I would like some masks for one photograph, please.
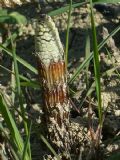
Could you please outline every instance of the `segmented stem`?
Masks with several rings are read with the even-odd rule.
[[[69,126],[69,102],[67,92],[67,82],[65,66],[64,57],[64,52],[63,47],[60,40],[57,28],[56,28],[54,23],[50,17],[46,15],[43,15],[37,23],[36,26],[36,31],[35,46],[37,58],[39,76],[42,83],[44,99],[44,105],[45,103],[44,109],[46,121],[46,125],[48,130],[48,133],[50,140],[54,146],[60,150],[69,150],[70,146],[69,145],[69,134],[68,130]]]

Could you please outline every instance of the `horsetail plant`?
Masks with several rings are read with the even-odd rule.
[[[67,91],[67,70],[66,72],[67,64],[68,51],[69,29],[69,25],[70,19],[69,19],[66,40],[66,59],[64,59],[64,52],[62,44],[60,40],[58,32],[53,21],[50,16],[44,15],[40,15],[40,17],[37,21],[35,31],[36,32],[35,39],[35,49],[37,61],[37,71],[33,66],[29,64],[21,58],[16,55],[15,50],[12,51],[6,48],[6,46],[0,44],[0,48],[6,52],[10,56],[12,56],[16,65],[17,72],[13,73],[16,77],[17,86],[18,88],[19,96],[21,96],[21,92],[20,85],[22,84],[26,87],[28,83],[31,86],[35,86],[26,80],[26,83],[20,83],[20,77],[26,79],[18,73],[17,61],[30,70],[35,74],[39,73],[40,83],[41,83],[44,101],[43,106],[43,110],[44,114],[43,117],[42,122],[45,127],[41,128],[46,132],[47,130],[47,136],[50,141],[50,146],[42,135],[41,138],[50,149],[53,155],[59,159],[58,153],[62,153],[62,159],[71,159],[70,152],[73,145],[75,150],[76,148],[80,149],[81,145],[81,141],[79,137],[78,133],[82,134],[84,132],[80,130],[80,126],[75,130],[76,125],[72,122],[70,120],[70,104]],[[93,35],[94,45],[94,52],[91,54],[86,56],[86,59],[73,75],[69,81],[69,84],[73,82],[79,74],[81,70],[85,67],[88,69],[87,66],[93,57],[94,61],[95,80],[96,80],[93,85],[93,89],[90,88],[86,94],[88,97],[95,88],[95,82],[97,86],[98,108],[100,124],[102,124],[101,96],[100,85],[100,78],[98,52],[103,46],[106,42],[108,38],[116,33],[120,30],[120,27],[116,28],[104,41],[97,46],[96,35],[92,7],[92,0],[91,2],[91,18]],[[5,102],[2,92],[0,95],[0,102],[2,107],[1,112],[2,112],[2,116],[6,118],[6,122],[11,131],[13,131],[12,135],[15,142],[17,148],[19,149],[20,157],[17,158],[24,160],[25,159],[31,159],[31,153],[29,144],[31,125],[26,124],[26,134],[27,136],[25,144],[23,139],[17,128]],[[69,18],[70,18],[71,9],[87,3],[85,2],[81,3],[77,3],[72,5],[72,1],[70,6],[66,6],[56,10],[47,14],[52,16],[60,14],[70,9],[69,12]],[[17,2],[28,2],[28,0],[12,0],[4,1],[2,0],[0,5],[7,6],[11,6],[15,4],[20,4]],[[23,115],[22,119],[26,122],[25,115]],[[72,129],[72,123],[73,123],[74,127]],[[95,3],[98,0],[94,0]],[[55,149],[53,151],[52,147]],[[16,133],[15,136],[13,133]]]
[[[61,150],[68,150],[70,149],[69,142],[69,136],[68,129],[70,124],[69,120],[69,116],[70,108],[67,92],[67,81],[65,65],[64,56],[64,52],[63,47],[59,38],[58,31],[53,21],[49,16],[45,15],[41,15],[40,19],[36,24],[35,48],[36,56],[37,56],[38,72],[42,83],[44,99],[44,109],[43,107],[44,112],[45,122],[48,130],[49,136],[50,141]]]
[[[85,134],[81,127],[75,123],[71,121],[70,120],[70,107],[71,105],[69,99],[67,89],[68,91],[67,80],[67,76],[66,65],[64,57],[64,52],[62,44],[59,37],[58,31],[51,17],[45,14],[41,14],[40,17],[36,23],[35,32],[35,52],[37,61],[37,65],[40,82],[42,85],[43,99],[43,112],[44,112],[42,120],[43,128],[45,136],[47,135],[47,139],[48,138],[50,143],[57,153],[60,153],[61,160],[62,159],[70,160],[71,158],[70,153],[72,148],[75,148],[73,153],[77,153],[77,148],[79,151],[79,147],[81,143],[85,140],[87,141]],[[81,136],[82,133],[84,137],[84,140]]]

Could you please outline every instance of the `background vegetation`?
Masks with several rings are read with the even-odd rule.
[[[32,144],[30,138],[35,131],[36,134],[46,145],[55,157],[59,158],[57,154],[47,141],[45,137],[35,128],[36,122],[30,117],[29,112],[26,108],[25,96],[23,93],[23,87],[27,88],[31,88],[38,91],[40,87],[39,83],[37,79],[27,77],[26,75],[22,75],[19,70],[20,65],[24,66],[24,69],[33,75],[37,75],[37,69],[31,64],[22,58],[18,56],[16,48],[17,48],[17,41],[20,37],[24,36],[23,28],[28,22],[27,18],[21,14],[17,12],[11,12],[6,9],[0,9],[0,33],[2,41],[0,45],[0,49],[1,53],[1,61],[6,60],[2,57],[7,56],[11,59],[12,68],[7,68],[6,66],[0,65],[1,69],[5,71],[6,73],[11,75],[11,79],[8,79],[10,85],[8,95],[1,86],[0,91],[0,112],[1,116],[0,121],[0,135],[1,139],[0,142],[3,147],[5,145],[6,150],[0,148],[0,154],[3,159],[7,159],[11,155],[11,159],[18,160],[33,160],[31,149]],[[119,34],[120,26],[116,28],[102,41],[98,44],[97,40],[95,23],[94,16],[93,3],[97,2],[114,3],[119,2],[116,0],[105,0],[107,1],[99,0],[94,0],[89,2],[85,2],[75,3],[71,0],[68,5],[52,11],[47,14],[53,17],[57,16],[67,11],[68,15],[67,29],[66,33],[65,56],[65,60],[67,65],[69,65],[68,57],[69,55],[69,38],[71,15],[73,8],[81,7],[87,3],[90,3],[90,17],[91,21],[92,41],[92,45],[91,43],[90,36],[91,35],[87,34],[86,39],[85,56],[84,60],[68,80],[68,84],[70,92],[72,98],[77,92],[73,89],[73,85],[78,76],[84,71],[86,74],[86,81],[85,96],[78,105],[83,107],[84,101],[88,99],[90,105],[91,101],[93,92],[95,92],[97,101],[96,103],[99,121],[96,131],[92,132],[91,144],[93,148],[99,148],[102,132],[103,123],[105,119],[105,115],[106,111],[102,105],[101,90],[101,77],[108,76],[111,74],[115,73],[119,76],[118,66],[114,62],[111,68],[102,73],[101,72],[100,59],[99,52],[105,45],[112,36]],[[94,79],[92,83],[89,82],[89,77],[88,72],[90,67],[94,62]],[[120,160],[120,153],[118,152],[105,157],[110,160]],[[108,59],[111,59],[111,54],[107,49]],[[90,46],[93,45],[93,51],[90,51]],[[114,136],[113,141],[117,138],[119,139],[119,136]],[[8,147],[10,151],[8,153]],[[80,110],[80,108],[77,109]]]

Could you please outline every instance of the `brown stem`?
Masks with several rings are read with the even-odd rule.
[[[79,154],[79,151],[82,143],[82,146],[86,139],[88,140],[87,136],[85,139],[85,134],[84,127],[75,122],[70,122],[70,103],[68,98],[67,87],[67,78],[65,66],[64,56],[64,52],[63,47],[60,40],[57,28],[56,28],[54,23],[50,17],[46,15],[41,15],[40,18],[36,24],[36,28],[35,45],[35,49],[37,60],[39,77],[43,90],[43,99],[44,103],[43,108],[43,113],[44,111],[43,117],[44,121],[42,122],[45,127],[47,130],[47,135],[52,145],[62,156],[62,160],[65,160],[65,156],[66,158],[68,160],[70,160],[69,154],[71,150],[75,153]],[[66,156],[63,155],[63,151],[66,155]]]
[[[70,108],[67,92],[67,85],[65,68],[65,64],[63,56],[64,51],[60,40],[58,34],[58,32],[51,18],[45,15],[46,16],[42,16],[40,21],[39,22],[36,27],[37,28],[36,33],[36,49],[38,68],[39,77],[42,84],[43,90],[44,104],[45,104],[43,109],[44,111],[45,122],[45,126],[47,126],[48,136],[50,141],[58,151],[69,151],[70,149],[69,130],[70,121],[69,123],[69,114]]]

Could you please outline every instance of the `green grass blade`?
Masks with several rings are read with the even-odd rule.
[[[9,45],[11,42],[10,37],[7,37],[7,38],[4,43],[4,47],[10,46]],[[16,32],[15,32],[11,35],[13,40],[14,40],[18,37],[18,33]]]
[[[11,96],[12,100],[12,104],[14,105],[15,95],[15,91],[14,93],[16,86],[15,75],[13,74],[11,74],[11,83],[12,93],[11,94],[12,98]],[[14,61],[12,64],[12,71],[14,74]]]
[[[10,131],[11,136],[13,143],[14,141],[18,149],[19,154],[22,154],[23,148],[24,146],[22,138],[15,123],[14,119],[13,119],[11,114],[6,103],[4,98],[1,92],[0,90],[0,113],[2,113],[2,115]]]
[[[31,125],[33,124],[30,122],[29,127],[28,127],[28,134],[26,139],[25,146],[24,145],[23,156],[22,156],[22,160],[25,160],[25,158],[27,154],[27,149],[28,149],[28,147],[31,147],[29,145],[30,144],[30,133],[31,133]],[[31,159],[31,154],[30,154],[30,159]],[[30,152],[30,153],[32,153]],[[30,148],[29,148],[30,149]]]
[[[38,73],[36,68],[35,68],[30,64],[18,56],[16,56],[17,61],[23,65],[24,66],[31,71],[36,74]],[[1,44],[0,43],[0,48],[4,51],[5,51],[5,54],[6,53],[12,57],[13,55],[12,56],[12,51],[11,51],[5,47]],[[3,53],[4,53],[4,52],[3,52]]]
[[[90,38],[88,34],[88,30],[87,32],[86,42],[85,51],[85,59],[87,59],[89,57],[90,53]],[[86,67],[86,91],[89,87],[89,82],[88,75],[89,63],[88,64]]]
[[[27,122],[25,120],[25,112],[23,104],[23,100],[22,95],[20,83],[19,74],[17,61],[16,54],[16,46],[12,39],[12,36],[11,38],[11,42],[13,54],[14,67],[15,73],[15,78],[16,84],[17,94],[20,106],[21,112],[23,119],[24,127],[26,135],[28,136],[28,131]]]
[[[55,10],[48,13],[48,15],[53,16],[59,15],[69,10],[69,5],[68,5],[64,7],[62,7],[60,8]],[[115,3],[120,1],[118,0],[93,0],[94,3],[102,3],[100,2],[104,3],[102,2],[107,3]],[[79,7],[88,3],[88,0],[86,2],[82,2],[73,4],[72,7],[73,8]]]
[[[57,9],[48,13],[49,16],[54,16],[59,15],[69,10],[69,4],[68,6],[62,7],[59,9]],[[82,3],[77,3],[72,5],[72,9],[73,8],[79,7],[87,3],[85,2],[80,2]]]
[[[71,78],[68,82],[69,84],[73,82],[77,77],[83,68],[87,66],[90,61],[92,60],[93,56],[93,52],[91,52],[91,53],[87,59],[85,59],[85,61],[78,67],[77,71],[73,74]],[[111,33],[111,34],[108,35],[107,38],[102,41],[98,46],[98,51],[104,46],[109,38],[113,36],[119,31],[120,31],[120,26],[118,26],[118,27],[114,29]]]
[[[14,43],[13,44],[12,36],[11,39],[12,48],[13,52],[12,51],[13,56],[14,68],[15,74],[15,78],[16,84],[18,95],[19,97],[21,95],[21,91],[20,84],[19,74],[17,61],[16,54],[16,47]]]
[[[42,140],[53,154],[57,159],[58,160],[62,160],[60,158],[52,147],[47,141],[44,137],[43,135],[40,135],[41,140]]]
[[[24,81],[26,82],[22,82],[20,83],[22,87],[29,87],[39,89],[40,88],[40,84],[39,84],[35,81]]]
[[[120,0],[93,0],[93,2],[98,3],[116,3],[120,2]]]
[[[95,76],[96,90],[97,97],[98,103],[98,108],[99,122],[102,127],[102,108],[101,95],[101,91],[100,76],[100,67],[99,58],[98,47],[97,42],[96,29],[94,19],[94,15],[93,11],[92,0],[90,0],[90,4],[91,16],[91,24],[92,28],[93,44],[93,49],[94,53],[93,51],[94,56],[93,61],[94,59],[94,72]]]
[[[67,70],[68,58],[68,52],[69,42],[69,38],[70,24],[71,17],[72,7],[72,0],[70,0],[69,10],[68,15],[67,29],[66,36],[66,41],[65,54],[66,70]]]

